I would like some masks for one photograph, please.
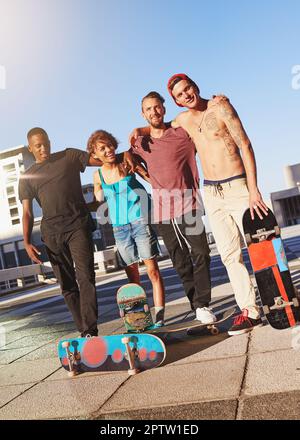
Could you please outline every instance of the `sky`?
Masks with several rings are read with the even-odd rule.
[[[132,129],[145,124],[140,111],[140,99],[151,90],[156,90],[166,98],[167,120],[171,120],[180,110],[167,93],[166,84],[172,73],[185,72],[200,85],[201,97],[208,98],[217,93],[225,93],[237,110],[254,148],[257,163],[259,187],[264,197],[269,197],[269,192],[285,189],[283,166],[300,162],[300,127],[299,118],[300,94],[300,0],[255,0],[248,2],[233,0],[198,1],[164,0],[49,0],[0,0],[0,151],[26,142],[26,133],[31,127],[40,126],[46,129],[51,140],[53,152],[69,147],[85,149],[88,137],[95,129],[106,129],[120,140],[120,152],[128,148],[128,135]],[[93,169],[88,169],[81,178],[83,184],[92,182]]]

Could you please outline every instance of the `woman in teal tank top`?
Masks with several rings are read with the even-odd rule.
[[[140,284],[140,278],[138,266],[139,260],[143,260],[145,264],[149,278],[152,284],[155,310],[155,325],[163,325],[164,320],[165,295],[163,282],[156,259],[159,254],[159,245],[156,235],[148,221],[150,205],[150,200],[146,190],[136,178],[135,174],[129,174],[122,164],[117,162],[117,157],[115,153],[118,143],[114,136],[103,130],[98,130],[89,137],[87,149],[94,157],[102,161],[103,165],[94,173],[94,191],[97,201],[107,201],[109,215],[113,228],[114,237],[120,258],[130,282]],[[146,170],[139,166],[135,169],[145,180],[149,180]]]

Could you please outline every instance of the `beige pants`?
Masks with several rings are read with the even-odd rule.
[[[204,198],[205,206],[216,243],[219,252],[223,263],[225,266],[232,286],[237,303],[241,310],[248,309],[248,316],[253,319],[259,318],[259,308],[256,304],[255,291],[248,272],[243,261],[239,230],[243,234],[242,220],[243,214],[249,206],[249,195],[245,178],[241,178],[226,183],[222,183],[218,188],[214,185],[204,185]]]

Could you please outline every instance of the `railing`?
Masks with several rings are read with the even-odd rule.
[[[46,263],[15,267],[13,268],[0,270],[0,295],[9,293],[17,290],[42,284],[53,284],[57,282],[52,270],[50,262],[44,262]],[[108,248],[102,251],[98,251],[94,253],[94,266],[96,274],[112,272],[121,268],[117,257],[116,247]],[[162,258],[166,257],[167,253],[162,241],[160,239],[160,243],[162,254]]]
[[[57,282],[52,270],[50,262],[44,262],[46,263],[14,267],[14,268],[0,270],[0,295],[8,293],[41,284],[53,284]],[[116,248],[112,248],[101,251],[94,252],[95,266],[95,271],[100,273],[113,271],[119,269],[119,264],[116,255]]]
[[[0,293],[5,293],[9,292],[13,290],[18,290],[24,287],[31,286],[43,283],[51,284],[52,283],[56,283],[56,279],[54,277],[52,269],[49,262],[42,264],[38,264],[23,266],[7,269],[0,270]]]

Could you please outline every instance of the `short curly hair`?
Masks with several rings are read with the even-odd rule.
[[[110,133],[104,130],[98,130],[94,132],[93,132],[89,138],[87,144],[87,150],[90,154],[94,152],[95,151],[96,143],[100,141],[105,143],[110,144],[116,149],[117,149],[119,143],[117,139]]]

